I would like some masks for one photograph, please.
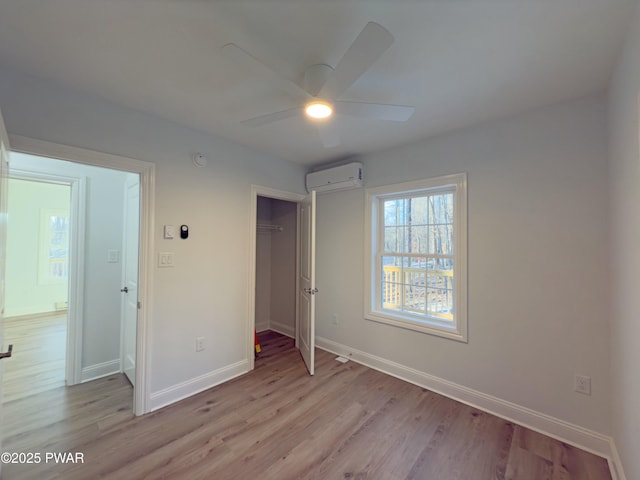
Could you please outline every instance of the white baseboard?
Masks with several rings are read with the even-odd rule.
[[[149,412],[156,410],[196,394],[230,380],[249,371],[249,365],[246,359],[221,368],[156,392],[150,393]]]
[[[608,459],[610,471],[612,476],[612,480],[626,480],[627,478],[625,474],[619,454],[613,439],[611,439],[610,445],[611,455]]]
[[[81,373],[80,383],[82,383],[100,378],[121,372],[121,367],[119,358],[114,360],[108,361],[88,366],[82,368]]]
[[[286,336],[293,338],[295,334],[295,331],[293,326],[282,323],[271,321],[269,326],[271,330]]]
[[[263,321],[261,322],[256,322],[255,327],[256,332],[260,332],[264,331],[269,330],[269,322],[267,321]]]
[[[603,457],[611,463],[617,461],[616,472],[619,478],[613,480],[625,480],[613,442],[611,437],[590,430],[533,410],[469,388],[449,381],[367,353],[322,337],[315,337],[317,347],[335,354],[349,357],[353,361],[440,394],[528,428]]]
[[[130,354],[126,354],[125,363],[124,361],[123,371],[127,371],[132,369],[135,368],[135,360],[134,356]]]
[[[46,314],[55,312],[54,304],[43,304],[45,305],[30,306],[26,307],[10,308],[6,308],[4,315],[5,318],[25,316],[30,316],[42,314]]]

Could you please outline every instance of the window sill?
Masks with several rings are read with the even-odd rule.
[[[394,315],[387,312],[371,311],[365,313],[364,319],[393,326],[453,340],[464,343],[468,343],[467,336],[461,332],[453,328],[449,328],[426,321],[418,321],[399,315]]]

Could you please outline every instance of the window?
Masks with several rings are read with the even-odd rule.
[[[46,209],[40,211],[39,261],[38,283],[42,285],[50,285],[58,283],[66,283],[68,278],[69,234],[69,210],[50,210]]]
[[[376,321],[462,341],[467,341],[466,288],[466,173],[367,189],[367,244],[366,273],[365,318]]]

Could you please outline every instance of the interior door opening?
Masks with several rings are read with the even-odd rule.
[[[71,224],[72,216],[71,190],[73,185],[61,177],[45,177],[18,172],[11,174],[8,183],[8,213],[10,220],[7,231],[7,246],[5,306],[5,334],[7,341],[18,346],[11,362],[5,362],[3,401],[8,402],[65,385],[67,378],[68,303],[69,297],[70,232],[77,227]]]
[[[69,308],[66,335],[56,331],[58,342],[54,350],[56,355],[66,357],[66,373],[57,384],[52,369],[43,367],[48,362],[43,356],[42,344],[30,356],[24,332],[40,338],[40,342],[50,342],[54,337],[45,330],[42,321],[38,324],[28,317],[18,317],[21,337],[14,340],[14,362],[4,368],[23,368],[22,373],[31,371],[32,393],[40,391],[46,395],[51,389],[91,381],[112,375],[124,374],[135,384],[137,313],[138,258],[140,223],[140,174],[21,153],[12,153],[12,175],[35,178],[41,182],[67,184],[67,200],[71,206],[65,211],[50,200],[47,207],[34,207],[41,218],[37,234],[40,250],[31,256],[38,265],[37,274],[28,280],[29,285],[51,293],[53,286],[48,276],[67,276],[65,300],[45,296],[43,302],[35,301],[39,297],[32,293],[22,299],[16,298],[16,312],[30,308],[36,316],[47,318],[58,308]],[[25,284],[12,269],[7,268],[7,282],[19,292]],[[15,386],[11,375],[7,375],[3,383],[4,402]],[[8,225],[9,236],[13,227],[27,217],[14,215]],[[14,304],[13,291],[9,287],[9,307]],[[65,233],[69,251],[63,256]],[[122,292],[125,281],[130,293],[125,296]],[[26,237],[16,243],[28,243]]]
[[[298,207],[296,202],[262,196],[258,196],[256,206],[256,245],[255,258],[256,262],[255,285],[255,330],[260,338],[265,338],[268,332],[274,332],[296,339],[296,294]]]
[[[252,273],[249,300],[250,309],[247,333],[248,361],[250,371],[255,365],[256,344],[254,340],[259,339],[255,332],[274,332],[292,338],[310,374],[314,375],[315,321],[315,230],[315,191],[306,196],[253,185],[251,191],[251,226],[250,243],[252,250],[250,257],[250,269]],[[280,234],[284,234],[290,229],[288,237]]]

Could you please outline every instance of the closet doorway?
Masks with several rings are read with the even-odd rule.
[[[295,339],[296,327],[296,277],[297,225],[297,203],[261,196],[257,196],[256,252],[256,279],[255,328],[257,332],[273,331]]]
[[[253,254],[252,265],[254,270],[252,274],[253,285],[249,327],[251,340],[249,361],[251,370],[255,361],[259,362],[260,354],[255,357],[254,330],[262,338],[269,338],[270,332],[288,337],[298,346],[298,325],[299,219],[299,203],[305,196],[254,186],[252,190],[252,234],[254,241],[252,245]]]

